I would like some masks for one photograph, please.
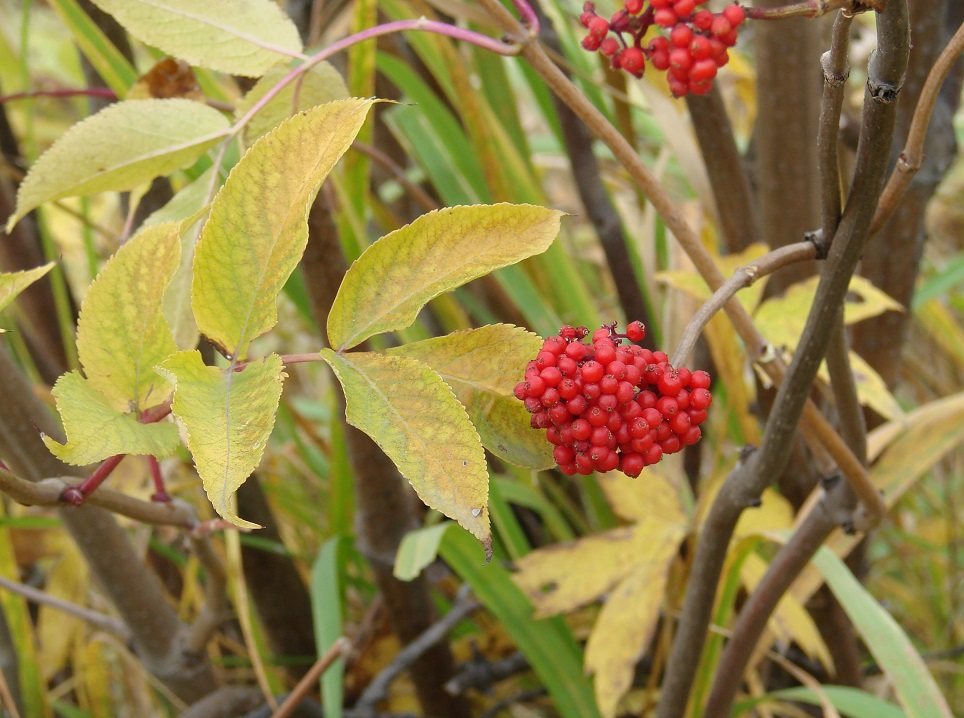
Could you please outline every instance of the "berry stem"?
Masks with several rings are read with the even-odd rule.
[[[103,461],[100,465],[90,476],[79,483],[63,490],[62,497],[63,501],[73,506],[81,506],[86,501],[87,497],[97,489],[110,475],[126,455],[120,454],[111,457]]]

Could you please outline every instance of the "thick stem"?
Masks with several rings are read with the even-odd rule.
[[[788,446],[802,413],[820,363],[828,347],[838,311],[863,248],[880,193],[894,130],[896,103],[906,67],[909,44],[906,2],[895,0],[888,4],[887,12],[877,17],[879,46],[870,62],[855,176],[851,192],[817,289],[813,306],[784,382],[780,385],[760,449],[726,480],[699,536],[678,632],[669,660],[657,718],[673,718],[683,715],[701,652],[726,549],[743,508],[756,502],[767,485],[785,469]]]
[[[713,192],[722,235],[727,250],[733,254],[763,239],[759,223],[759,214],[755,207],[750,180],[737,146],[729,117],[718,89],[714,86],[710,93],[702,96],[686,95],[686,101]]]

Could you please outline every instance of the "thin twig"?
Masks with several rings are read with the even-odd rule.
[[[904,149],[901,153],[884,189],[870,229],[870,236],[876,234],[893,213],[922,163],[924,142],[940,89],[957,59],[964,51],[964,23],[962,23],[937,60],[929,73],[921,92],[918,104],[915,110]]]
[[[78,618],[99,629],[115,635],[125,642],[130,640],[130,633],[124,623],[110,616],[74,604],[27,585],[0,576],[0,586],[37,604],[51,607]]]
[[[367,710],[373,712],[377,704],[387,698],[390,685],[400,674],[409,668],[418,657],[441,640],[462,620],[479,608],[478,602],[470,598],[470,588],[468,584],[463,584],[458,591],[454,604],[446,614],[398,653],[391,663],[378,674],[369,684],[357,702],[354,711],[362,715]]]
[[[339,637],[332,645],[312,666],[270,718],[286,718],[293,713],[306,695],[317,683],[322,674],[338,659],[345,655],[351,649],[351,643],[347,638]]]
[[[675,366],[684,366],[700,336],[708,323],[740,290],[750,286],[760,278],[768,275],[788,265],[817,258],[818,250],[813,241],[802,241],[776,249],[754,261],[740,267],[727,279],[699,309],[688,322],[670,362]]]
[[[168,525],[191,530],[197,523],[197,518],[192,508],[186,503],[175,501],[165,503],[147,502],[108,488],[103,487],[87,498],[86,503],[103,508],[115,513],[149,525]],[[0,491],[22,504],[49,507],[64,507],[61,498],[64,491],[72,485],[67,479],[58,477],[45,479],[35,482],[24,479],[6,470],[0,469]]]
[[[205,595],[201,610],[189,628],[186,641],[187,650],[197,653],[203,652],[208,641],[227,616],[229,612],[227,596],[227,577],[224,564],[220,556],[214,549],[209,534],[199,536],[192,532],[190,539],[193,552],[206,573],[205,580]]]
[[[851,15],[872,10],[883,13],[887,0],[868,0],[861,2],[854,0],[806,0],[798,3],[775,7],[745,7],[746,17],[755,20],[777,20],[796,17],[816,18],[838,10],[846,12]]]
[[[850,69],[847,59],[850,27],[854,16],[842,12],[837,15],[833,26],[830,50],[823,54],[820,61],[823,74],[823,94],[817,132],[818,160],[821,184],[822,224],[823,236],[829,240],[835,232],[842,208],[840,178],[837,153],[840,115]]]

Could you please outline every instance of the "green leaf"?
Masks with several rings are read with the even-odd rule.
[[[130,190],[157,177],[191,165],[206,150],[228,134],[230,124],[221,113],[201,103],[183,99],[150,99],[118,102],[73,126],[52,145],[31,167],[18,190],[16,211],[7,221],[7,233],[24,216],[42,203],[66,197],[109,191]]]
[[[298,81],[289,83],[275,96],[263,106],[244,128],[243,135],[246,143],[250,144],[280,124],[291,115],[333,101],[349,98],[348,89],[342,76],[330,63],[322,62],[314,66],[300,77]],[[235,116],[239,119],[289,72],[288,66],[275,66],[266,73],[236,105]]]
[[[374,100],[353,98],[326,104],[294,117],[260,139],[235,166],[215,200],[195,250],[192,304],[200,332],[231,356],[243,359],[250,341],[271,329],[277,322],[276,298],[301,258],[307,239],[307,212],[319,188],[339,158],[347,150],[365,120]]]
[[[449,386],[429,367],[414,359],[370,353],[337,354],[326,348],[320,355],[332,367],[342,386],[347,402],[346,421],[370,436],[394,462],[403,476],[408,479],[424,503],[455,520],[484,543],[488,555],[492,551],[488,509],[488,476],[484,453],[477,434],[466,413]]]
[[[893,704],[858,689],[844,686],[824,685],[820,688],[840,714],[852,718],[906,718],[905,712]],[[754,706],[775,700],[804,702],[816,706],[821,706],[820,697],[812,690],[802,686],[772,692],[736,703],[731,714],[737,716],[749,712]]]
[[[187,442],[206,492],[216,511],[224,519],[242,528],[261,528],[237,516],[234,509],[234,494],[259,464],[272,430],[285,376],[281,358],[274,354],[236,369],[221,369],[204,365],[199,352],[192,350],[175,353],[156,368],[174,387],[173,413],[187,430]]]
[[[432,368],[450,385],[478,431],[484,446],[498,456],[513,464],[539,470],[548,469],[554,465],[551,448],[543,433],[531,430],[530,416],[522,403],[513,394],[513,388],[523,378],[526,365],[540,350],[543,340],[535,334],[510,325],[499,324],[453,333],[446,336],[412,343],[388,350],[390,354],[418,359]]]
[[[132,65],[84,10],[76,0],[51,0],[50,4],[70,31],[77,46],[109,88],[121,99],[138,78],[138,74]]]
[[[87,381],[77,371],[61,375],[52,391],[69,440],[63,445],[44,435],[44,443],[57,458],[71,465],[84,466],[119,454],[165,456],[173,452],[180,443],[176,426],[168,422],[142,424],[134,416],[118,411]]]
[[[824,576],[828,585],[861,636],[877,663],[891,682],[898,700],[909,718],[951,718],[951,711],[936,682],[907,636],[893,618],[867,591],[854,576],[842,560],[826,547],[822,547],[811,560]]]
[[[347,539],[341,536],[334,536],[323,544],[311,568],[310,583],[311,602],[315,639],[319,657],[327,651],[344,632],[342,604],[344,589],[343,581],[344,573],[343,568]],[[341,718],[343,704],[345,660],[339,657],[322,675],[321,683],[324,706],[324,715],[330,718]]]
[[[249,0],[227,4],[218,0],[94,0],[95,4],[111,15],[130,33],[147,44],[158,48],[167,54],[184,59],[191,64],[246,77],[258,77],[273,65],[298,55],[303,49],[296,26],[276,3],[269,0]]]
[[[393,575],[401,581],[410,581],[417,577],[423,569],[432,563],[437,557],[440,545],[446,530],[454,525],[448,521],[435,525],[411,531],[403,537],[396,554],[393,571]]]
[[[13,302],[16,297],[28,287],[47,273],[55,266],[55,262],[50,263],[28,270],[13,272],[0,272],[0,311],[2,311]],[[0,327],[0,333],[6,331]]]
[[[140,410],[163,403],[170,397],[170,386],[154,372],[154,367],[178,349],[162,310],[163,296],[179,263],[181,249],[177,223],[170,222],[146,228],[120,248],[101,270],[85,296],[78,321],[77,340],[79,358],[88,381],[118,411]]]
[[[340,349],[349,348],[376,334],[404,328],[410,325],[426,302],[475,278],[545,251],[558,233],[562,212],[529,205],[498,204],[486,206],[461,206],[434,211],[383,237],[369,247],[348,270],[328,317],[328,333],[331,345]]]

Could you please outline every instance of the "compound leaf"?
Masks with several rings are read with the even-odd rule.
[[[241,369],[222,369],[204,365],[199,352],[194,350],[175,353],[156,368],[174,387],[173,413],[187,431],[187,442],[206,492],[217,513],[226,520],[242,528],[261,528],[237,516],[234,509],[234,494],[259,464],[272,430],[285,376],[283,364],[279,356],[272,354],[262,360],[253,361]]]
[[[130,190],[157,177],[191,165],[207,149],[226,136],[229,129],[228,120],[219,112],[199,102],[176,98],[123,101],[113,104],[70,128],[31,167],[18,190],[17,209],[7,222],[7,232],[23,217],[42,203],[66,197],[109,191]]]
[[[464,409],[449,386],[429,367],[415,359],[371,353],[338,354],[326,348],[321,356],[332,367],[342,386],[347,401],[346,420],[370,436],[394,462],[402,475],[408,479],[423,502],[453,519],[482,541],[488,553],[492,552],[488,510],[488,475],[483,450],[477,434]]]
[[[498,204],[487,206],[464,206],[442,209],[424,215],[408,225],[386,235],[367,248],[346,274],[329,315],[327,328],[331,345],[339,350],[353,347],[373,335],[410,326],[426,302],[473,279],[547,250],[558,232],[562,212],[531,205]]]
[[[530,414],[512,392],[514,387],[523,377],[526,365],[539,351],[543,342],[537,335],[512,325],[496,324],[404,345],[389,350],[389,354],[414,358],[428,365],[447,382],[466,409],[481,438],[483,445],[495,454],[514,464],[538,470],[548,469],[554,465],[551,448],[543,433],[530,430]]]
[[[133,415],[119,412],[88,381],[75,371],[63,375],[58,379],[52,391],[65,428],[68,440],[66,444],[60,444],[48,436],[43,436],[44,443],[57,458],[71,465],[84,466],[119,454],[164,456],[174,452],[179,442],[177,427],[167,422],[142,424]]]
[[[192,304],[199,331],[233,357],[243,358],[251,340],[268,331],[277,323],[277,296],[300,260],[307,241],[307,213],[319,187],[358,133],[374,100],[353,98],[329,103],[293,117],[257,141],[234,168],[215,200],[195,249]]]
[[[248,0],[226,4],[216,0],[94,0],[96,5],[111,15],[135,37],[169,54],[210,69],[250,77],[258,77],[272,66],[300,53],[302,46],[296,26],[274,1],[266,0]]]
[[[51,270],[56,263],[50,263],[28,270],[12,272],[0,272],[0,311],[2,311],[13,302],[16,297],[28,287]],[[0,327],[0,333],[6,331]]]
[[[164,402],[170,395],[170,386],[154,372],[154,367],[178,349],[162,310],[164,294],[179,263],[181,249],[177,223],[169,222],[146,228],[120,248],[101,270],[85,296],[78,321],[77,344],[80,361],[88,381],[117,411],[141,410]]]

